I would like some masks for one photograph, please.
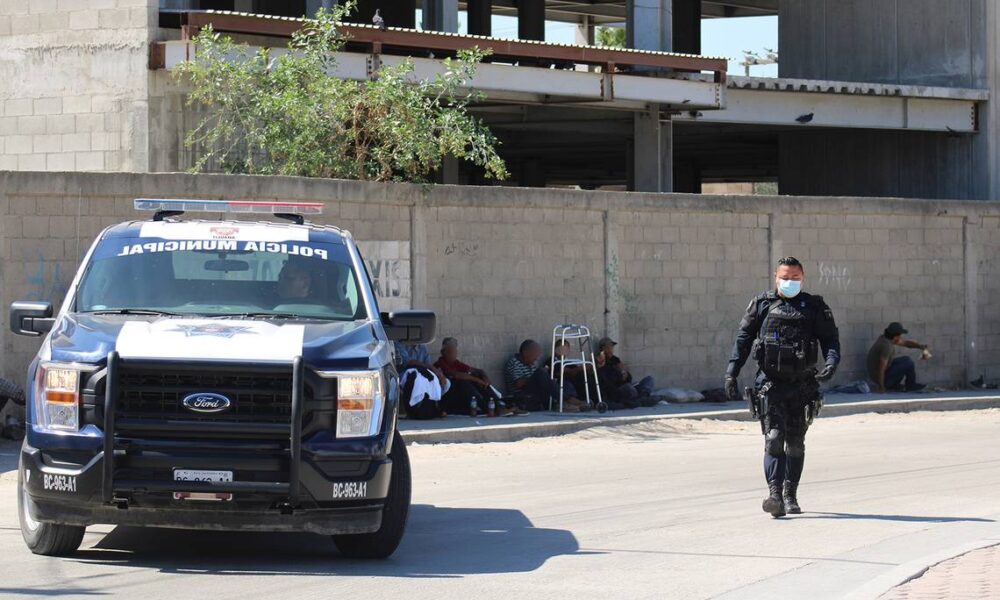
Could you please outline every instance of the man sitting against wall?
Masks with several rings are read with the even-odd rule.
[[[505,365],[504,372],[507,391],[514,399],[516,414],[522,414],[528,410],[538,410],[547,409],[551,398],[558,400],[559,392],[558,385],[552,379],[549,372],[539,364],[542,353],[541,345],[530,339],[521,343],[518,353],[510,357]],[[579,412],[574,406],[564,405],[564,412]]]
[[[902,338],[908,332],[899,322],[892,322],[871,347],[867,356],[866,364],[868,372],[877,392],[882,393],[889,391],[904,391],[911,392],[921,390],[926,386],[916,382],[915,364],[912,358],[908,356],[895,357],[895,346],[921,350],[921,359],[925,360],[931,357],[928,345]]]
[[[434,364],[452,384],[443,399],[446,410],[454,414],[460,414],[467,411],[473,417],[482,412],[487,414],[489,401],[494,400],[495,414],[503,414],[507,413],[488,376],[482,369],[471,367],[458,359],[459,348],[457,339],[449,336],[442,341],[441,356]]]
[[[656,404],[656,400],[651,395],[655,387],[654,379],[650,376],[643,377],[639,382],[634,382],[632,375],[623,361],[615,353],[617,342],[608,337],[604,337],[598,343],[597,365],[604,398],[609,404],[621,405],[625,408],[636,408],[642,405],[651,406]]]

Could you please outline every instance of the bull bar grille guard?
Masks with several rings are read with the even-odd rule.
[[[304,380],[303,374],[304,366],[301,356],[295,357],[290,365],[292,376],[291,411],[289,425],[270,423],[185,423],[177,426],[167,422],[162,424],[162,430],[176,429],[187,431],[194,429],[204,432],[233,433],[279,433],[288,430],[289,440],[288,461],[289,459],[288,482],[211,482],[201,481],[115,480],[116,420],[116,408],[119,392],[119,372],[124,361],[115,351],[108,355],[104,405],[102,473],[102,501],[108,505],[121,504],[122,500],[116,497],[115,491],[132,492],[137,491],[170,492],[260,493],[285,497],[285,506],[293,508],[299,504],[300,490],[301,440],[302,435]]]

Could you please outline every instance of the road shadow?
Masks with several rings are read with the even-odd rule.
[[[869,520],[903,522],[935,523],[972,522],[989,523],[996,522],[992,519],[982,518],[936,517],[905,515],[865,514],[830,512],[807,512],[800,515],[794,515],[790,518],[801,519],[822,519],[845,520]]]
[[[379,561],[350,560],[340,556],[329,537],[310,534],[192,531],[151,528],[117,527],[92,548],[77,552],[72,558],[88,563],[115,564],[156,569],[165,573],[246,575],[339,575],[430,578],[483,574],[533,572],[551,558],[579,553],[579,544],[571,532],[563,530],[538,528],[519,510],[439,507],[428,505],[413,505],[409,525],[400,547],[390,559]]]
[[[18,455],[21,443],[4,439],[0,439],[0,474],[16,471],[18,462]]]

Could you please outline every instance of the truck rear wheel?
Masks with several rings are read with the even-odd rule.
[[[408,517],[411,495],[411,475],[409,459],[404,440],[397,430],[394,435],[392,450],[389,455],[392,461],[392,470],[388,495],[383,512],[380,529],[372,533],[364,534],[338,535],[333,536],[333,540],[338,549],[345,557],[371,559],[388,557],[396,550],[402,539]]]
[[[18,494],[18,508],[20,527],[24,541],[33,554],[51,556],[60,556],[70,554],[76,551],[82,543],[86,527],[78,526],[62,525],[35,521],[30,513],[30,507],[26,491],[23,484],[24,474],[23,464],[19,469],[19,473],[17,490]]]

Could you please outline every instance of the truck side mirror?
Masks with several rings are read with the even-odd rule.
[[[17,301],[11,304],[9,318],[10,327],[12,332],[19,335],[37,337],[49,332],[53,327],[55,320],[52,316],[53,312],[52,304],[47,302]]]
[[[419,310],[408,310],[380,314],[382,324],[390,340],[413,344],[428,344],[435,340],[436,332],[436,316],[433,311]]]

